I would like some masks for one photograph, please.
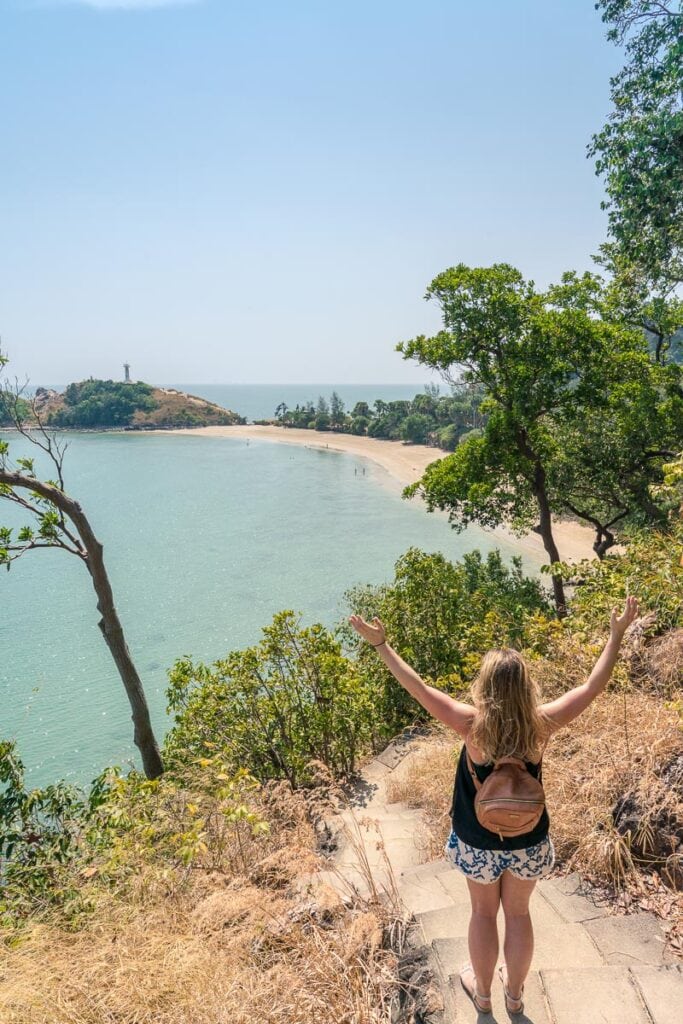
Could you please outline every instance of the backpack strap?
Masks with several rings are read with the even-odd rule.
[[[475,790],[478,792],[482,785],[476,773],[468,750],[465,743],[466,762],[468,770],[471,776],[475,786]],[[512,756],[499,759],[494,762],[494,770],[499,764],[510,763],[522,763],[526,768],[526,764],[522,758]],[[542,758],[549,741],[550,737],[547,737],[541,749],[538,765],[539,769],[539,781],[542,781]]]
[[[468,751],[465,744],[466,761],[469,772],[473,780],[475,786],[475,790],[478,792],[482,784],[478,778],[474,769],[473,763],[471,759]]]

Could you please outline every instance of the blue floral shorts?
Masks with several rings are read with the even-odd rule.
[[[536,845],[518,850],[488,850],[472,847],[460,840],[455,832],[451,832],[444,848],[445,857],[467,877],[480,883],[489,884],[498,880],[504,870],[508,870],[518,878],[529,880],[538,879],[550,873],[555,862],[555,851],[549,836]]]

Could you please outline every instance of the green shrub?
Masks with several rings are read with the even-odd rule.
[[[355,435],[362,435],[366,434],[368,426],[370,422],[369,418],[365,416],[360,415],[352,418],[350,426],[350,432]]]
[[[90,379],[82,382],[69,384],[64,393],[65,407],[50,415],[48,420],[53,426],[68,427],[87,427],[122,426],[130,424],[136,410],[149,411],[154,409],[158,406],[152,395],[153,387],[143,382],[120,382]]]
[[[76,861],[83,859],[83,848],[87,838],[89,805],[81,791],[60,781],[42,788],[26,789],[24,767],[13,741],[2,741],[0,745],[0,782],[3,788],[0,794],[0,867],[2,882],[0,889],[0,923],[4,926],[26,918],[32,914],[55,905],[63,906],[72,915],[82,909],[82,897],[73,866]]]
[[[452,423],[441,428],[437,431],[437,435],[439,446],[443,449],[449,451],[454,451],[458,444],[463,431],[461,427]]]
[[[400,429],[400,436],[403,440],[418,444],[426,444],[434,425],[432,417],[419,413],[413,413],[406,418],[402,423]]]
[[[378,615],[385,624],[393,647],[423,678],[444,688],[455,691],[472,678],[485,651],[496,646],[524,646],[530,637],[543,639],[544,631],[537,626],[553,618],[547,598],[539,582],[524,576],[519,557],[507,567],[496,550],[484,558],[478,550],[464,555],[461,561],[453,564],[440,553],[430,554],[411,548],[397,561],[393,585],[357,587],[347,593],[346,598],[351,611],[367,618]],[[390,676],[367,645],[357,642],[349,627],[342,629],[352,649],[356,649],[359,667],[369,686],[378,696],[377,714],[382,734],[389,738],[411,721],[429,719],[427,712]]]
[[[187,760],[180,770],[151,781],[134,771],[123,777],[118,768],[108,768],[95,779],[88,794],[62,782],[31,790],[26,789],[23,766],[12,741],[0,742],[0,865],[0,926],[11,929],[58,912],[64,923],[76,928],[102,897],[123,896],[138,883],[141,869],[148,868],[147,884],[159,881],[165,893],[187,883],[189,866],[203,866],[209,869],[248,868],[241,860],[244,839],[257,837],[269,828],[251,796],[260,784],[241,767],[232,773],[208,745],[203,757]]]
[[[319,758],[337,774],[353,772],[357,755],[370,741],[374,707],[371,693],[352,662],[342,655],[340,643],[319,623],[302,629],[292,611],[279,612],[270,626],[263,629],[263,640],[256,646],[233,652],[210,666],[196,664],[187,658],[178,660],[169,674],[169,710],[175,712],[175,725],[166,740],[166,756],[171,766],[205,753],[207,743],[212,743],[229,765],[246,767],[257,779],[286,778],[294,785],[308,782],[307,762]]]
[[[597,631],[605,632],[612,607],[620,603],[630,594],[637,596],[643,613],[653,612],[657,616],[652,630],[661,633],[681,625],[683,621],[683,524],[675,524],[671,532],[651,531],[633,534],[625,550],[620,553],[609,552],[603,560],[584,560],[576,564],[557,563],[564,579],[575,584],[570,604],[570,614],[567,624],[572,633],[593,637]],[[544,572],[551,567],[543,567]]]

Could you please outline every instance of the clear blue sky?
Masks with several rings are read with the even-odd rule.
[[[570,268],[587,269],[606,231],[599,183],[585,146],[608,112],[609,75],[621,65],[621,53],[608,42],[592,0],[410,0],[310,0],[158,2],[132,0],[0,0],[0,332],[14,372],[36,383],[118,375],[126,358],[135,377],[156,382],[413,382],[425,374],[393,351],[397,341],[438,328],[437,309],[422,298],[433,275],[458,261],[480,266],[506,260],[543,285]]]

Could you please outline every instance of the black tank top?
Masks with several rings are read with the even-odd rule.
[[[506,837],[501,840],[500,836],[484,828],[477,819],[474,807],[476,789],[466,763],[466,746],[463,744],[456,772],[451,807],[449,811],[453,831],[462,841],[475,848],[491,850],[517,850],[533,846],[540,842],[547,836],[549,829],[549,816],[545,808],[537,825],[532,831],[513,837]],[[480,765],[472,762],[479,781],[483,782],[492,772],[494,764]],[[527,770],[542,783],[541,764],[526,763]]]

